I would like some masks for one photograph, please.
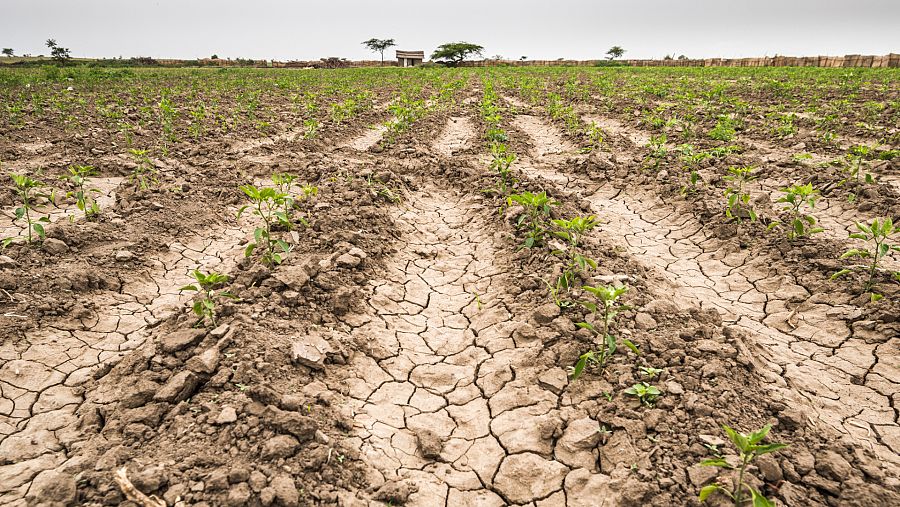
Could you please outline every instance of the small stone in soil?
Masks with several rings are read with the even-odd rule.
[[[43,242],[42,247],[45,251],[53,255],[61,254],[67,252],[69,249],[66,243],[58,239],[52,238],[46,238]]]
[[[126,262],[131,260],[134,258],[134,254],[127,250],[120,250],[115,253],[115,260],[119,262]]]
[[[16,263],[13,259],[9,257],[4,255],[0,255],[0,269],[10,269],[15,267]]]
[[[235,408],[229,406],[225,406],[221,411],[215,420],[215,424],[220,425],[229,424],[237,421],[237,414]]]

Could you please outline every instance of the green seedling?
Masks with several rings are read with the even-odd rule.
[[[250,199],[252,204],[241,207],[237,215],[238,219],[249,208],[253,207],[253,213],[263,219],[263,227],[259,227],[254,230],[254,241],[249,243],[245,249],[245,256],[250,257],[256,248],[263,249],[262,257],[264,262],[270,265],[279,265],[294,247],[283,240],[272,238],[272,230],[274,226],[280,226],[290,230],[293,224],[284,211],[285,202],[289,198],[288,194],[269,187],[258,188],[253,185],[242,185],[241,189]]]
[[[566,288],[573,288],[576,273],[584,273],[597,268],[597,262],[581,253],[580,243],[585,234],[596,227],[599,223],[595,215],[591,215],[587,217],[575,217],[569,220],[561,219],[552,220],[553,224],[558,228],[552,233],[567,242],[566,250],[559,250],[553,251],[554,255],[566,254],[569,263],[562,277],[565,279]]]
[[[492,159],[490,165],[490,169],[496,172],[499,178],[497,189],[501,195],[506,195],[509,189],[516,184],[516,178],[512,175],[511,166],[516,158],[515,154],[508,151],[507,145],[497,142],[491,143],[491,151]]]
[[[774,503],[770,501],[757,490],[744,482],[744,477],[747,466],[758,456],[779,451],[789,446],[786,444],[778,443],[763,444],[759,443],[770,433],[771,425],[767,425],[760,429],[747,435],[739,432],[723,424],[723,429],[739,452],[740,464],[736,467],[720,456],[715,458],[701,461],[700,465],[707,466],[713,466],[729,470],[737,469],[738,473],[730,488],[718,483],[709,485],[702,488],[699,495],[699,501],[704,502],[711,495],[717,491],[730,497],[736,507],[742,507],[749,492],[749,498],[752,502],[753,507],[774,507]]]
[[[579,151],[582,153],[589,153],[596,150],[600,150],[602,144],[604,140],[604,134],[600,127],[593,121],[586,127],[586,134],[588,138],[588,146],[584,147]]]
[[[652,379],[656,377],[664,371],[663,369],[653,367],[645,366],[638,367],[642,374],[650,379]]]
[[[834,279],[860,269],[866,272],[868,278],[865,284],[865,290],[870,291],[874,285],[877,272],[881,270],[879,263],[892,251],[900,251],[900,245],[891,243],[892,236],[900,231],[900,227],[894,225],[891,218],[875,219],[868,225],[857,222],[856,226],[859,232],[849,234],[850,238],[861,240],[870,244],[873,248],[851,248],[842,255],[841,259],[855,258],[872,260],[869,264],[851,266],[835,273],[831,278]],[[873,297],[873,299],[880,299],[880,297]]]
[[[656,400],[661,394],[660,390],[654,386],[644,382],[639,382],[624,391],[627,394],[637,397],[641,403],[649,407],[650,407],[654,404]]]
[[[739,228],[741,223],[744,219],[748,219],[752,222],[757,219],[757,215],[749,203],[751,195],[746,188],[747,184],[756,179],[752,173],[753,167],[732,167],[728,169],[729,174],[723,177],[729,184],[724,193],[726,200],[726,208],[725,213],[727,218],[736,222]]]
[[[814,189],[813,184],[809,183],[805,185],[794,185],[780,190],[786,194],[778,199],[775,203],[784,203],[784,210],[792,215],[787,231],[787,239],[793,240],[825,231],[822,227],[816,227],[816,220],[813,216],[803,213],[802,208],[807,205],[812,210],[819,196],[818,190]],[[776,221],[769,225],[769,229],[781,226],[781,222]]]
[[[574,381],[581,375],[588,364],[594,364],[602,368],[617,349],[617,338],[610,333],[610,329],[617,315],[623,311],[630,309],[631,307],[618,302],[622,295],[629,290],[627,286],[617,287],[613,286],[597,287],[583,286],[582,289],[592,294],[596,301],[580,301],[579,303],[594,316],[593,321],[599,325],[586,322],[577,322],[576,326],[590,331],[600,340],[600,347],[581,355],[575,366],[570,368],[570,376]],[[636,354],[640,354],[636,346],[629,340],[623,338],[622,343]]]
[[[874,184],[875,182],[873,175],[867,171],[868,165],[867,159],[872,151],[871,147],[864,145],[858,145],[850,148],[846,156],[847,164],[845,171],[848,175],[846,179],[839,182],[842,184],[854,179],[858,185],[864,182],[868,184]]]
[[[179,291],[192,291],[201,294],[201,298],[193,303],[192,307],[193,311],[199,318],[196,324],[198,326],[208,319],[212,327],[216,327],[216,300],[222,298],[237,299],[230,291],[216,291],[220,286],[228,282],[229,276],[215,272],[204,273],[199,270],[194,270],[190,275],[196,280],[196,284],[190,284],[180,288]]]
[[[724,141],[727,142],[732,140],[736,134],[736,121],[726,115],[721,115],[717,118],[717,122],[715,126],[709,133],[709,137],[714,140]]]
[[[131,149],[129,151],[133,158],[136,165],[129,177],[129,181],[133,184],[140,190],[148,189],[153,185],[157,183],[157,176],[158,172],[155,168],[153,163],[147,154],[147,150]]]
[[[647,159],[645,159],[645,167],[656,169],[662,161],[667,156],[668,152],[666,145],[667,141],[667,137],[666,134],[661,134],[651,137],[649,144],[647,146],[649,149],[649,153]]]
[[[368,186],[374,197],[383,199],[388,202],[396,204],[402,202],[401,192],[401,188],[394,188],[376,178],[372,175],[369,175],[366,180]]]
[[[33,243],[33,232],[42,240],[46,237],[45,230],[43,224],[50,222],[49,217],[45,216],[36,219],[32,219],[32,212],[35,200],[49,196],[37,190],[45,186],[43,182],[33,179],[26,175],[10,174],[9,175],[14,183],[16,192],[19,196],[21,203],[14,211],[15,219],[18,220],[24,218],[26,222],[26,235],[27,243]],[[0,245],[5,248],[17,238],[5,238]]]
[[[681,190],[681,194],[685,195],[689,193],[694,194],[697,190],[698,183],[702,183],[703,181],[699,173],[696,169],[700,163],[713,156],[709,153],[696,150],[694,146],[690,144],[682,144],[676,148],[676,152],[678,152],[683,168],[688,175],[688,180]]]
[[[102,193],[99,189],[85,189],[88,178],[96,174],[95,168],[91,166],[73,165],[68,168],[69,174],[61,178],[70,181],[76,187],[75,191],[66,193],[67,198],[75,197],[76,201],[76,205],[78,209],[84,212],[86,219],[90,220],[101,212],[99,205],[92,195]]]
[[[304,121],[304,133],[303,135],[304,139],[311,139],[315,138],[320,128],[320,122],[315,118],[311,118]]]
[[[575,304],[571,300],[563,299],[562,294],[568,290],[569,286],[569,281],[565,278],[566,274],[564,273],[563,275],[559,276],[553,284],[541,278],[537,278],[547,286],[549,293],[553,301],[559,308],[563,309],[571,307]]]
[[[516,223],[516,228],[526,228],[526,238],[522,247],[529,248],[542,244],[547,231],[547,219],[550,214],[551,207],[560,203],[547,196],[546,192],[534,193],[528,191],[511,195],[506,199],[509,205],[518,204],[524,207],[526,213],[519,217]]]

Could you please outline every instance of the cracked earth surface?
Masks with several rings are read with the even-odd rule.
[[[78,428],[76,413],[84,400],[84,384],[105,374],[127,354],[142,345],[149,337],[151,327],[182,309],[191,296],[180,292],[179,288],[193,281],[189,274],[194,269],[228,271],[247,233],[241,227],[230,227],[207,236],[169,244],[168,250],[132,273],[118,292],[104,292],[93,296],[93,309],[86,309],[71,319],[46,320],[25,333],[24,340],[0,344],[0,457],[0,484],[9,489],[0,498],[0,503],[9,504],[27,495],[31,480],[40,472],[64,465],[68,451],[82,436]],[[76,210],[60,206],[49,212],[52,220],[72,215]],[[114,191],[110,190],[100,203],[114,200]]]
[[[357,317],[353,333],[368,343],[368,355],[357,354],[351,364],[353,375],[349,388],[364,459],[375,466],[381,475],[376,481],[407,479],[418,487],[406,505],[500,505],[538,501],[561,494],[565,477],[577,460],[564,463],[553,456],[561,388],[566,385],[565,373],[560,369],[544,388],[536,380],[539,373],[527,365],[536,344],[531,330],[516,317],[505,288],[510,272],[495,258],[496,244],[487,227],[473,210],[470,198],[430,188],[410,196],[408,209],[396,217],[403,233],[401,253],[389,263],[384,279],[372,283],[368,315]]]
[[[693,217],[651,195],[636,189],[620,189],[608,183],[599,186],[572,178],[545,164],[538,173],[556,183],[569,184],[583,193],[603,222],[603,235],[617,244],[623,242],[634,257],[654,267],[671,282],[678,300],[717,310],[725,321],[747,334],[747,344],[766,361],[765,376],[786,399],[798,399],[814,408],[819,420],[875,450],[881,458],[897,466],[900,462],[900,429],[895,401],[900,366],[897,362],[900,338],[864,319],[861,311],[853,305],[839,303],[812,296],[802,282],[764,257],[751,257],[745,252],[731,248],[711,235]],[[550,136],[525,127],[525,131],[536,145]],[[842,228],[851,227],[853,220],[845,218],[839,222]],[[538,147],[535,151],[538,158],[549,150]],[[554,130],[550,125],[542,125],[540,131]]]

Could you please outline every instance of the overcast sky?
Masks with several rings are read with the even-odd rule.
[[[508,58],[551,59],[564,58],[583,59],[600,58],[612,44],[624,47],[631,58],[659,58],[669,54],[696,57],[741,57],[773,55],[806,55],[883,54],[900,52],[900,0],[587,0],[517,1],[445,0],[440,2],[401,0],[282,0],[0,0],[0,47],[11,47],[19,54],[49,54],[43,43],[52,37],[78,57],[152,56],[157,58],[238,57],[259,59],[304,60],[332,56],[360,59],[374,58],[359,43],[372,37],[397,39],[398,49],[431,51],[443,42],[462,40],[485,46],[485,56],[502,55]]]

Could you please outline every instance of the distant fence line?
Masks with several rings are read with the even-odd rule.
[[[462,62],[461,66],[470,67],[520,66],[524,67],[575,66],[687,67],[816,67],[839,68],[900,68],[900,54],[891,53],[887,55],[859,55],[799,57],[781,56],[753,58],[664,59],[660,60],[647,59],[607,60],[494,60],[468,61]],[[192,60],[170,59],[155,59],[144,57],[127,60],[132,66],[153,66],[176,67],[194,66],[209,67],[263,67],[286,68],[331,68],[397,66],[397,62],[393,60],[382,61],[376,60],[352,61],[334,57],[311,61],[297,61],[205,59]],[[116,62],[116,60],[98,60],[98,62]],[[430,62],[425,63],[429,65],[435,65]],[[24,65],[28,62],[19,62]]]
[[[720,58],[698,59],[630,60],[620,60],[616,62],[635,67],[828,67],[837,68],[856,67],[879,68],[900,68],[900,54],[892,54],[885,55],[861,55],[794,57],[783,56],[752,58],[742,58],[732,59]],[[476,67],[499,66],[587,66],[608,65],[613,62],[606,60],[530,60],[524,61],[484,60],[480,61],[463,62],[464,66]]]

